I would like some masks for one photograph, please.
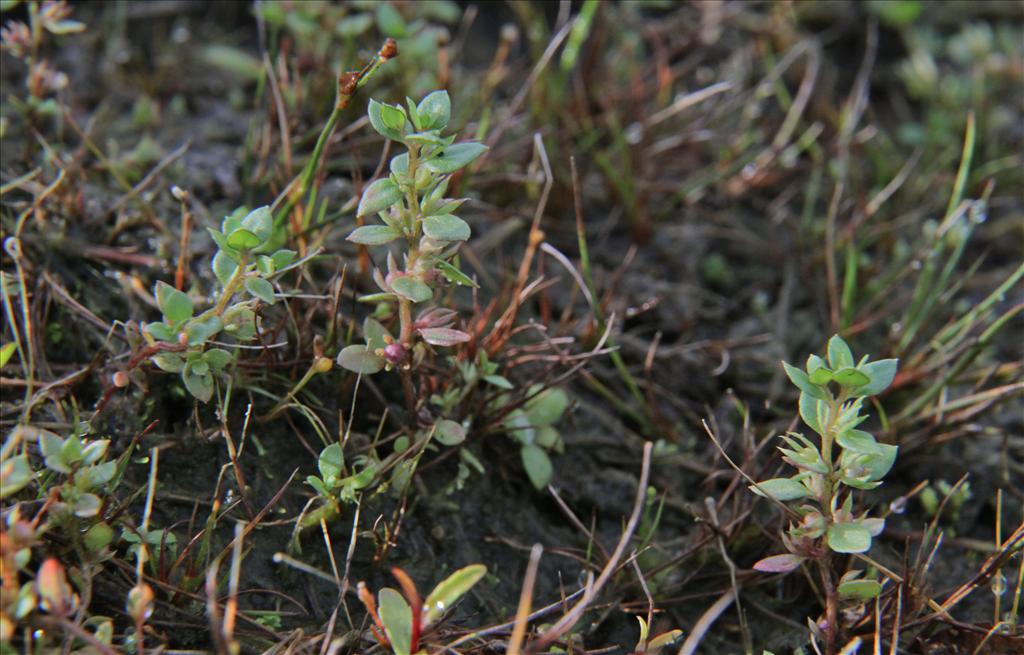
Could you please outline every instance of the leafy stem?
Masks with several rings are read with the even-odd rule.
[[[230,301],[244,280],[245,272],[249,259],[249,251],[243,251],[240,256],[241,258],[233,274],[225,286],[223,291],[217,303],[209,313],[211,316],[221,316],[227,308]]]

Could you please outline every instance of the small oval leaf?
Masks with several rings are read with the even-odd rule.
[[[429,625],[442,616],[455,602],[469,591],[487,572],[486,566],[479,564],[475,564],[457,570],[436,586],[430,593],[424,603],[424,626]]]
[[[448,328],[423,328],[418,331],[422,338],[429,344],[438,346],[447,347],[467,342],[471,339],[470,335],[462,331]]]
[[[353,345],[345,348],[340,352],[336,360],[339,365],[347,370],[365,375],[375,374],[384,368],[385,364],[385,360],[369,351],[365,345]]]
[[[433,297],[433,292],[429,286],[419,279],[407,276],[402,276],[394,280],[390,285],[393,292],[416,303],[428,301]]]
[[[400,188],[389,178],[384,177],[374,182],[365,189],[358,207],[357,216],[363,216],[376,213],[400,201],[403,196]]]
[[[366,245],[382,245],[390,242],[401,236],[400,232],[394,228],[382,225],[360,226],[347,236],[347,240],[356,243]]]
[[[547,486],[551,481],[553,474],[553,467],[549,457],[543,449],[535,445],[526,445],[521,450],[521,456],[524,467],[529,478],[534,487],[539,490]]]
[[[423,221],[423,230],[426,235],[433,239],[440,241],[467,241],[471,235],[470,226],[462,219],[450,213],[426,217]]]

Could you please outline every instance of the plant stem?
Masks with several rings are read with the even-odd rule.
[[[235,270],[225,287],[219,300],[215,307],[209,313],[218,317],[222,315],[231,299],[244,279],[245,271],[248,264],[249,254],[247,251],[242,251],[241,260]]]
[[[397,47],[393,39],[389,38],[373,60],[360,70],[342,74],[338,80],[335,103],[332,112],[320,134],[311,157],[298,181],[299,187],[287,195],[284,205],[275,216],[275,226],[282,225],[300,199],[309,193],[318,170],[323,152],[342,114],[359,88],[365,85],[382,64],[397,55]],[[303,229],[307,229],[316,196],[311,196],[308,205],[309,211],[303,216]],[[295,184],[295,179],[289,187]]]
[[[838,622],[838,594],[832,578],[830,554],[826,553],[823,557],[818,560],[820,574],[826,597],[826,627],[825,631],[826,655],[835,655],[835,650]]]

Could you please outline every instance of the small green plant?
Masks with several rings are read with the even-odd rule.
[[[470,451],[463,447],[467,430],[474,424],[487,424],[487,416],[501,416],[499,428],[520,443],[521,462],[535,488],[542,489],[551,481],[553,469],[548,452],[562,453],[564,449],[564,441],[555,426],[563,415],[570,401],[566,392],[559,388],[545,388],[538,383],[519,395],[525,402],[513,400],[512,394],[516,389],[512,382],[498,373],[499,363],[490,361],[485,350],[480,349],[475,360],[460,361],[450,358],[450,364],[458,373],[458,379],[441,392],[431,396],[430,401],[444,417],[466,416],[462,423],[445,417],[436,422],[432,439],[445,447],[460,447],[460,459],[457,476],[448,487],[449,493],[463,487],[473,468],[482,474],[485,468]],[[498,395],[491,395],[489,402],[473,405],[471,398],[479,391],[486,399],[488,393],[499,391]]]
[[[48,531],[55,528],[73,545],[82,562],[96,561],[110,557],[108,547],[113,539],[113,530],[103,518],[104,498],[118,485],[120,465],[128,459],[105,461],[110,441],[106,439],[88,439],[89,424],[81,421],[67,438],[63,438],[47,430],[25,425],[15,427],[7,437],[0,451],[0,495],[6,500],[23,491],[27,496],[32,489],[37,500],[45,500],[41,510],[33,509],[34,519],[22,519],[22,504],[17,502],[5,507],[4,523],[0,530],[0,565],[4,569],[0,586],[0,644],[7,646],[14,635],[16,625],[24,623],[37,609],[53,617],[67,617],[79,607],[79,600],[66,576],[64,567],[56,558],[48,558],[37,570],[34,580],[20,584],[20,578],[29,575],[32,547],[40,543]],[[109,645],[112,626],[96,624],[96,636]],[[25,448],[35,443],[43,464],[36,469]]]
[[[223,287],[214,306],[196,315],[193,300],[185,293],[163,282],[158,282],[154,293],[164,321],[148,323],[144,327],[152,362],[163,371],[180,374],[186,389],[199,400],[206,402],[213,396],[215,376],[221,374],[234,358],[229,351],[219,347],[208,347],[211,341],[222,333],[242,343],[254,339],[258,328],[256,310],[259,302],[270,306],[276,302],[274,288],[270,280],[292,264],[296,256],[294,251],[282,249],[266,255],[272,235],[272,217],[268,207],[262,207],[251,212],[237,211],[224,219],[220,230],[208,230],[219,248],[212,260],[212,269]]]
[[[446,91],[434,91],[417,104],[410,99],[405,107],[370,101],[368,113],[371,125],[380,134],[405,146],[408,152],[395,157],[390,161],[390,175],[371,183],[363,193],[357,212],[358,217],[377,215],[384,224],[358,226],[348,237],[349,241],[368,246],[380,246],[396,241],[401,243],[399,258],[388,252],[386,274],[375,268],[373,278],[382,292],[363,300],[397,303],[400,331],[396,338],[379,322],[369,318],[364,324],[365,344],[351,345],[342,350],[337,360],[342,367],[361,374],[374,374],[384,369],[397,368],[405,374],[407,401],[412,404],[411,386],[407,373],[426,356],[426,346],[449,347],[469,340],[471,335],[453,328],[456,316],[453,310],[430,306],[413,317],[413,306],[430,302],[445,280],[456,284],[473,285],[472,280],[452,263],[461,243],[469,239],[471,232],[468,223],[453,214],[466,200],[444,197],[452,175],[479,157],[487,148],[476,142],[455,143],[455,137],[442,135],[451,117],[450,100]]]
[[[812,354],[803,370],[783,362],[788,378],[800,389],[799,408],[803,422],[820,437],[818,445],[798,432],[781,437],[786,444],[779,447],[785,461],[798,470],[792,477],[770,479],[751,486],[752,492],[783,502],[799,501],[800,505],[792,510],[797,522],[791,523],[783,540],[789,552],[760,560],[753,568],[763,572],[782,573],[794,570],[807,560],[818,561],[823,578],[828,580],[828,622],[829,642],[834,641],[837,613],[835,608],[837,596],[863,601],[874,597],[882,589],[879,582],[860,577],[862,572],[851,571],[842,576],[837,585],[833,582],[829,554],[865,553],[884,528],[884,519],[854,513],[853,491],[875,489],[893,466],[897,453],[897,446],[880,443],[869,433],[858,428],[868,417],[861,412],[865,398],[879,394],[891,384],[897,371],[898,360],[888,359],[870,362],[866,356],[857,362],[845,341],[837,335],[828,340],[827,360]]]
[[[373,622],[370,628],[379,644],[395,655],[414,655],[427,652],[423,645],[423,635],[426,630],[439,621],[452,606],[476,584],[487,572],[485,565],[475,564],[457,570],[437,585],[423,601],[420,596],[415,585],[405,572],[397,568],[392,569],[392,573],[401,586],[402,591],[387,587],[380,590],[376,599],[361,581],[358,586],[358,594]]]
[[[64,0],[47,0],[41,3],[36,0],[27,3],[28,24],[16,20],[6,22],[0,32],[0,47],[22,62],[26,69],[25,79],[28,95],[24,103],[15,99],[17,108],[33,123],[41,117],[52,118],[60,114],[60,104],[54,96],[68,85],[68,76],[52,67],[44,56],[48,36],[61,36],[85,31],[85,23],[69,19],[72,9]],[[19,4],[18,0],[3,2],[3,10],[12,9]]]
[[[538,384],[530,388],[525,405],[510,412],[503,421],[503,425],[520,444],[520,455],[525,470],[532,484],[538,489],[543,489],[551,482],[554,471],[548,452],[562,453],[564,449],[564,442],[558,430],[554,427],[562,417],[569,404],[569,397],[565,391],[555,387],[545,389]],[[495,403],[502,405],[504,398],[500,397]]]
[[[935,484],[930,484],[923,489],[919,497],[922,506],[929,519],[936,519],[944,508],[949,523],[956,524],[960,519],[961,512],[965,504],[974,497],[970,482],[965,480],[959,485],[951,484],[945,480],[938,480]],[[950,526],[944,529],[951,534],[955,534],[954,526]]]

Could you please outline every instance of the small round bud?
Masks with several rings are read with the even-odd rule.
[[[314,370],[318,373],[325,373],[331,370],[333,366],[333,363],[331,359],[326,357],[319,357],[314,364]]]
[[[127,372],[123,371],[116,371],[112,377],[112,382],[115,387],[120,388],[124,388],[128,386],[130,382],[130,378]]]
[[[406,357],[407,353],[406,349],[399,343],[392,343],[387,345],[386,345],[383,351],[384,358],[392,365],[396,365],[403,361]]]
[[[397,57],[399,53],[397,43],[394,39],[389,37],[381,49],[379,53],[380,58],[384,61]]]

